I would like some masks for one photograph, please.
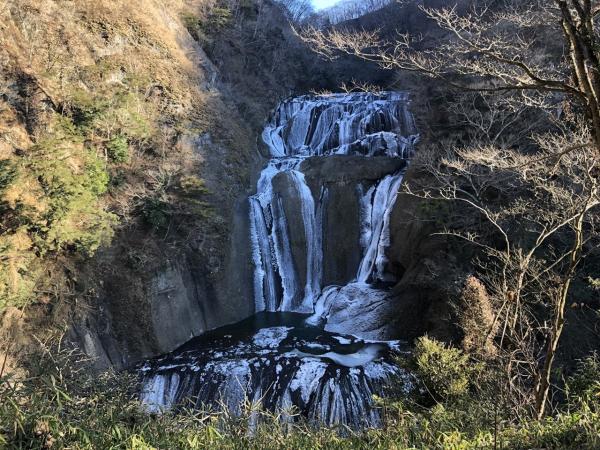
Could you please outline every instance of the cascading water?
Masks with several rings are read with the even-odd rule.
[[[244,400],[254,401],[271,410],[295,408],[311,421],[328,425],[343,424],[356,428],[379,425],[379,414],[373,403],[373,395],[382,395],[386,382],[403,375],[389,360],[390,352],[400,351],[399,342],[380,340],[388,338],[386,332],[373,326],[388,294],[384,286],[396,280],[387,265],[386,249],[390,246],[389,221],[403,177],[403,169],[418,139],[406,92],[387,92],[377,94],[363,93],[304,96],[281,102],[262,135],[272,157],[258,179],[256,194],[250,198],[250,231],[254,277],[255,316],[237,325],[223,328],[194,339],[173,353],[146,363],[141,369],[144,387],[141,397],[148,408],[156,410],[186,404],[198,407],[225,406],[236,413]]]
[[[357,281],[366,283],[371,279],[382,281],[386,281],[384,270],[387,261],[385,251],[389,244],[389,218],[402,182],[402,174],[387,175],[376,185],[368,189],[361,199],[361,243],[364,253],[357,275]]]
[[[257,311],[279,311],[312,312],[321,289],[323,251],[322,246],[322,209],[329,207],[323,198],[314,198],[302,172],[303,161],[307,158],[317,156],[325,158],[330,155],[358,155],[366,157],[381,156],[408,158],[418,137],[412,117],[409,112],[407,93],[394,92],[379,94],[342,94],[312,97],[308,96],[293,99],[281,104],[263,134],[264,141],[268,144],[272,158],[268,166],[261,174],[256,195],[251,198],[251,214],[253,254],[255,269],[255,301]],[[402,180],[402,173],[387,175],[376,184],[369,187],[361,199],[361,243],[365,254],[357,274],[357,282],[367,282],[372,278],[384,282],[385,249],[389,244],[389,216]],[[289,221],[281,204],[281,199],[300,202],[306,246],[306,267],[298,267],[283,241],[288,241],[286,227]],[[275,191],[273,184],[276,178],[287,174],[297,192],[291,198]],[[303,288],[294,283],[301,274],[307,282]],[[301,301],[292,300],[298,296],[302,297]]]

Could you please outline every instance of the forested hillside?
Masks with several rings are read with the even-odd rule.
[[[334,24],[358,18],[367,14],[379,10],[393,2],[389,0],[369,0],[365,1],[349,0],[343,0],[319,13],[332,23]]]

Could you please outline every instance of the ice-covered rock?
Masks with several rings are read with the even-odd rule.
[[[393,317],[395,304],[391,299],[394,295],[389,291],[375,288],[365,283],[351,283],[335,291],[333,295],[329,295],[327,300],[328,306],[325,319],[325,330],[336,333],[351,334],[364,339],[379,340],[390,340],[395,334]]]
[[[385,251],[389,243],[389,215],[401,183],[405,160],[411,156],[418,138],[413,118],[409,110],[409,94],[402,92],[354,93],[296,97],[281,103],[263,132],[263,139],[270,149],[271,159],[257,182],[257,193],[250,198],[251,241],[254,267],[254,289],[256,310],[311,312],[325,284],[329,282],[350,282],[356,273],[358,281],[390,281],[386,269]],[[355,212],[349,215],[343,211]]]
[[[414,120],[409,110],[409,98],[407,92],[384,92],[380,93],[354,93],[296,97],[281,103],[263,134],[263,139],[269,146],[274,157],[301,155],[353,154],[369,156],[380,155],[409,157],[418,138]]]
[[[380,413],[373,400],[373,395],[383,395],[387,382],[410,386],[403,371],[392,363],[392,353],[402,350],[402,343],[386,341],[393,337],[393,296],[387,286],[397,280],[388,263],[390,213],[394,206],[406,166],[418,137],[409,106],[408,93],[384,92],[303,96],[282,102],[265,128],[263,138],[270,151],[271,158],[257,182],[257,193],[250,198],[250,228],[256,316],[244,322],[212,332],[192,340],[173,353],[146,363],[140,370],[143,385],[142,400],[151,411],[188,406],[199,408],[225,408],[238,415],[246,402],[258,402],[265,409],[280,412],[293,406],[309,421],[329,425],[345,425],[355,428],[371,427],[380,425]],[[252,414],[249,425],[253,427],[258,419]],[[282,413],[283,420],[292,420],[289,415]]]
[[[220,409],[224,407],[234,414],[241,414],[244,403],[252,400],[268,410],[279,412],[293,406],[307,419],[316,424],[345,425],[355,428],[378,426],[380,422],[380,412],[373,401],[373,395],[383,395],[386,385],[392,381],[410,388],[406,375],[399,367],[390,363],[390,354],[398,350],[396,343],[373,342],[337,335],[303,325],[303,317],[284,320],[276,326],[247,330],[255,325],[247,322],[224,328],[204,337],[197,338],[171,354],[147,362],[140,370],[143,388],[140,398],[148,410],[158,412],[173,408],[187,407]]]

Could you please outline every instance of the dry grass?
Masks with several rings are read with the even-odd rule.
[[[498,326],[495,322],[496,313],[493,307],[484,285],[474,276],[467,277],[467,279],[461,295],[461,305],[459,322],[464,334],[463,341],[463,348],[469,352],[474,352],[485,357],[492,357],[497,354],[497,349],[492,338],[496,335]]]
[[[72,157],[82,152],[81,145],[105,160],[105,169],[111,177],[108,193],[101,197],[94,206],[97,210],[115,213],[120,218],[113,249],[91,263],[96,268],[117,265],[121,273],[135,279],[137,270],[147,271],[160,265],[169,255],[179,255],[193,235],[222,242],[225,237],[215,224],[225,220],[237,189],[219,189],[219,174],[225,169],[216,165],[215,157],[207,166],[207,152],[215,151],[209,144],[196,148],[192,141],[207,132],[219,146],[223,142],[237,154],[252,154],[254,141],[250,130],[237,117],[225,128],[223,118],[229,110],[218,92],[205,90],[207,79],[203,64],[210,64],[180,21],[183,10],[205,15],[215,4],[215,0],[139,0],[135,1],[115,0],[2,0],[0,7],[0,160],[8,160],[14,167],[22,167],[36,144],[57,134],[52,125],[59,116],[75,121],[82,105],[95,114],[93,126],[80,127],[83,138],[83,144],[66,143],[63,167],[74,174],[81,172],[82,161]],[[63,292],[73,296],[81,286],[98,291],[100,280],[85,278],[101,276],[91,270],[83,276],[80,255],[67,252],[36,256],[33,239],[25,229],[1,223],[0,244],[11,248],[6,255],[7,283],[0,287],[0,307],[17,297],[30,303],[42,299],[36,292]],[[38,216],[49,208],[38,179],[20,168],[19,174],[0,195],[0,200],[15,215],[20,208],[38,211]],[[142,212],[149,199],[157,199],[171,207],[171,219],[162,229],[149,231]],[[125,134],[129,143],[128,161],[116,163],[108,160],[106,146],[109,139]],[[203,191],[183,192],[182,182],[201,178],[203,173],[216,174],[215,195],[208,195]],[[207,202],[223,206],[220,219],[209,215],[198,216],[197,209]],[[126,254],[133,249],[144,267],[128,268]],[[234,168],[240,175],[237,184],[246,179],[247,159],[242,157]],[[75,229],[86,217],[74,215],[64,224]],[[97,108],[107,112],[98,116]],[[124,285],[123,297],[129,296]],[[211,247],[225,247],[214,243]]]

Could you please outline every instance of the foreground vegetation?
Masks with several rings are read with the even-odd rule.
[[[461,350],[449,348],[432,339],[422,338],[417,342],[413,359],[398,362],[410,367],[420,380],[412,395],[397,401],[378,399],[384,419],[384,428],[357,432],[346,429],[314,428],[299,420],[292,423],[280,420],[281,416],[261,411],[247,404],[241,417],[233,417],[225,413],[213,413],[185,410],[178,414],[146,414],[135,399],[135,379],[130,375],[108,373],[98,378],[87,374],[85,361],[75,360],[72,352],[60,351],[49,352],[42,346],[28,377],[17,383],[8,376],[0,378],[0,445],[9,448],[95,448],[160,449],[249,448],[313,449],[326,448],[412,448],[469,449],[502,448],[569,448],[594,449],[600,446],[600,358],[592,357],[580,362],[577,372],[568,381],[563,406],[543,421],[523,420],[508,416],[498,393],[494,393],[493,368],[475,364]]]

